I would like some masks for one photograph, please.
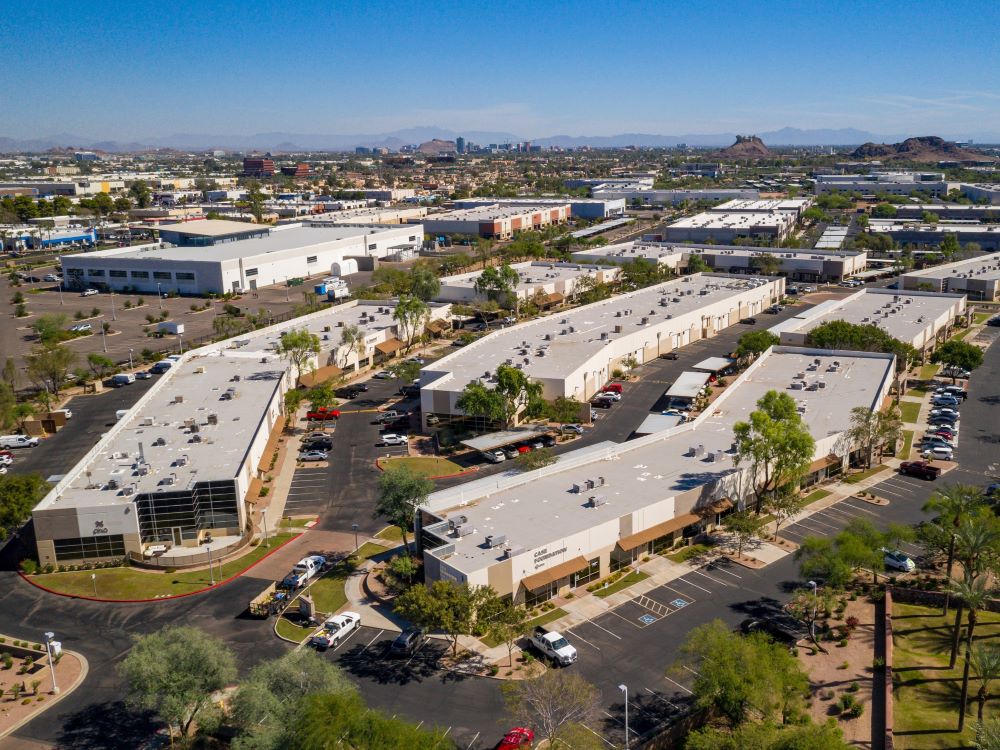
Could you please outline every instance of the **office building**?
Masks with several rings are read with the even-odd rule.
[[[501,595],[531,606],[575,590],[716,525],[721,515],[742,506],[747,494],[746,463],[737,467],[733,450],[733,428],[736,421],[747,420],[759,399],[771,390],[791,394],[817,446],[804,485],[840,471],[854,450],[841,438],[849,426],[852,407],[883,408],[894,378],[894,357],[885,354],[773,348],[762,356],[692,422],[623,443],[603,442],[561,455],[558,463],[535,471],[496,475],[433,493],[415,515],[426,581],[448,580],[475,586],[490,585]]]
[[[252,533],[253,508],[287,417],[283,395],[298,379],[288,360],[275,352],[282,331],[305,328],[321,339],[321,353],[311,362],[308,377],[329,378],[391,355],[403,348],[399,326],[392,316],[395,300],[352,302],[191,351],[158,378],[145,394],[48,493],[32,512],[38,557],[43,566],[130,557],[141,561],[161,552],[165,566],[173,554],[191,555],[211,537],[228,550],[243,544]],[[340,334],[347,326],[357,326],[364,338],[362,347],[344,345]],[[428,323],[448,321],[450,306],[432,304]]]
[[[1000,205],[1000,185],[994,184],[979,184],[963,183],[960,187],[961,192],[967,197],[976,202],[996,206]]]
[[[255,289],[318,275],[341,275],[346,261],[352,258],[406,258],[421,248],[423,229],[419,224],[397,225],[319,225],[296,223],[275,227],[223,220],[203,220],[160,226],[161,243],[143,248],[121,248],[60,257],[66,282],[76,288],[90,287],[147,292],[160,290],[195,295]]]
[[[669,242],[689,242],[707,244],[731,244],[738,240],[746,240],[767,243],[776,247],[792,233],[797,223],[796,213],[787,211],[775,211],[771,212],[705,212],[678,220],[666,226],[663,231],[663,240]]]
[[[867,288],[847,296],[821,302],[774,326],[769,330],[779,337],[781,345],[804,346],[809,332],[820,325],[834,321],[843,321],[857,325],[875,325],[893,337],[910,345],[927,357],[940,342],[945,340],[959,321],[966,316],[966,299],[964,294],[946,294],[912,291],[897,291],[879,288]]]
[[[417,191],[413,188],[380,188],[376,189],[364,189],[363,192],[366,198],[375,200],[381,202],[399,202],[415,196]]]
[[[924,247],[940,245],[946,234],[953,234],[960,245],[977,244],[981,250],[990,251],[1000,250],[1000,224],[956,223],[923,223],[919,221],[887,219],[870,219],[867,230],[871,233],[885,234],[892,238],[898,246]]]
[[[611,373],[628,359],[640,364],[704,338],[710,338],[743,318],[759,313],[782,298],[785,280],[706,274],[695,274],[506,328],[483,337],[457,351],[425,366],[420,375],[421,407],[424,418],[431,414],[447,417],[462,415],[456,403],[469,382],[494,383],[497,366],[505,363],[517,367],[542,386],[544,399],[567,397],[581,402],[589,400],[611,377]]]
[[[453,234],[477,236],[490,239],[508,239],[518,232],[541,229],[552,224],[565,222],[571,214],[570,204],[567,202],[545,207],[488,205],[475,208],[459,209],[431,214],[421,220],[427,232],[434,235],[446,235]]]
[[[591,288],[597,284],[609,284],[617,282],[620,271],[617,267],[591,265],[576,263],[526,262],[510,265],[519,277],[511,292],[501,295],[506,299],[500,300],[506,305],[517,303],[533,302],[543,308],[556,306],[574,298],[580,289]],[[483,272],[475,271],[440,278],[441,289],[436,299],[445,302],[461,302],[484,301],[490,297],[486,292],[477,290],[476,286]]]
[[[875,172],[865,175],[858,174],[838,175],[815,175],[815,193],[819,195],[831,192],[856,192],[865,197],[873,197],[880,194],[901,195],[910,195],[919,191],[937,197],[943,197],[953,188],[958,187],[958,183],[947,182],[943,173],[889,172]]]
[[[496,205],[503,207],[516,207],[525,208],[536,207],[545,208],[556,206],[570,205],[572,216],[590,219],[600,219],[624,216],[626,203],[624,198],[613,199],[575,198],[477,198],[459,199],[455,201],[455,205],[460,208],[472,208]]]
[[[1000,252],[905,273],[900,276],[900,288],[904,290],[920,290],[967,295],[971,300],[996,301],[1000,296]]]
[[[243,177],[265,178],[274,176],[275,171],[275,165],[273,159],[269,158],[257,158],[249,157],[243,159]]]
[[[281,174],[284,176],[288,176],[296,178],[307,178],[312,176],[311,166],[307,163],[299,163],[292,166],[281,166]]]

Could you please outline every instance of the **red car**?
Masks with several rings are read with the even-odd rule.
[[[494,750],[529,750],[533,746],[534,736],[534,732],[530,729],[522,727],[517,727],[510,730],[496,746]]]
[[[608,383],[602,390],[602,392],[611,392],[619,394],[622,394],[623,391],[622,384],[618,383]]]
[[[326,421],[339,419],[341,411],[334,409],[321,408],[307,413],[306,417],[307,421]]]
[[[941,473],[941,468],[930,464],[925,461],[908,461],[900,463],[899,470],[900,474],[917,477],[925,480],[932,481],[938,478]]]

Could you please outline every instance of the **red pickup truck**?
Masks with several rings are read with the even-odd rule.
[[[326,421],[339,419],[340,415],[340,411],[335,409],[321,408],[307,413],[306,417],[307,421]]]

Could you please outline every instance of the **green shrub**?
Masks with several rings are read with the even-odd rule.
[[[101,313],[100,309],[96,307],[93,307],[91,311],[91,317],[98,317]]]
[[[38,564],[35,560],[28,558],[21,561],[20,566],[22,572],[27,575],[32,575],[38,572]]]
[[[26,317],[28,314],[26,305],[24,303],[16,304],[15,311],[15,317]]]
[[[861,702],[857,702],[849,708],[846,713],[849,717],[854,718],[858,718],[862,716],[864,712],[864,706]]]
[[[860,685],[858,681],[853,681],[846,690],[852,693],[856,692],[860,690]]]

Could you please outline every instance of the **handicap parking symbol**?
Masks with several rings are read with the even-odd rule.
[[[677,608],[681,608],[687,605],[689,602],[681,598],[677,598],[671,602],[671,606]]]
[[[653,615],[649,614],[645,614],[637,618],[645,625],[650,625],[654,623],[658,618]]]

